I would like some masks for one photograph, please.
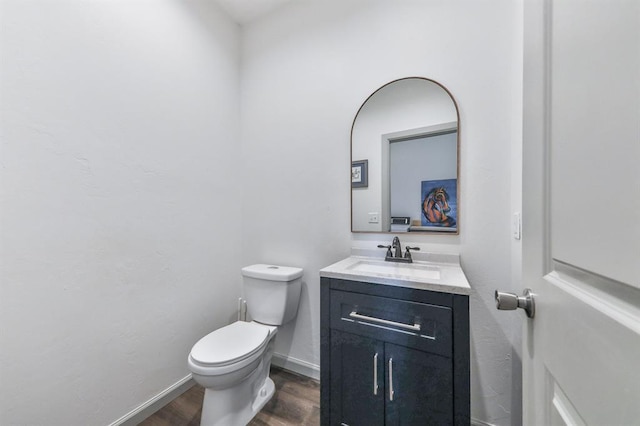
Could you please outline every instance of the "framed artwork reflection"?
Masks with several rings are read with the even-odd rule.
[[[362,160],[358,161],[352,161],[351,180],[352,188],[368,187],[368,160]]]
[[[421,209],[422,211],[421,226],[424,230],[453,231],[457,231],[457,216],[458,212],[457,187],[457,179],[445,179],[441,180],[421,181]]]

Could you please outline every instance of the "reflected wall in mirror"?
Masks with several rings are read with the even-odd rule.
[[[351,215],[352,232],[433,232],[459,234],[459,114],[456,102],[448,90],[436,81],[420,77],[409,77],[396,80],[384,85],[367,98],[356,114],[351,131],[351,161],[368,161],[368,185],[364,187],[351,186]]]

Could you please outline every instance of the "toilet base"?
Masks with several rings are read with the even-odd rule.
[[[275,392],[275,385],[273,381],[270,377],[267,377],[264,385],[259,392],[257,397],[252,406],[253,413],[252,418],[265,406],[267,402],[271,399]]]
[[[258,389],[254,390],[256,383],[251,380],[246,380],[238,386],[222,390],[218,390],[206,388],[203,403],[202,414],[200,426],[244,426],[250,422],[255,416],[273,396],[275,392],[275,385],[272,379],[267,376],[262,382],[262,386]]]

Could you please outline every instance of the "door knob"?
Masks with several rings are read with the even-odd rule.
[[[495,291],[495,300],[497,309],[502,310],[514,310],[518,308],[523,308],[529,318],[533,318],[535,314],[535,305],[532,291],[529,289],[525,289],[522,296],[518,296],[513,293],[508,293]]]

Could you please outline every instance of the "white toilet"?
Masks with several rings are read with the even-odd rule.
[[[193,347],[188,358],[188,364],[194,380],[205,388],[201,422],[202,426],[245,426],[270,399],[275,391],[274,383],[268,376],[273,352],[274,338],[278,326],[284,324],[294,318],[297,312],[301,286],[302,268],[256,264],[242,269],[245,296],[248,312],[253,320],[252,322],[238,321],[216,330],[200,339]]]

